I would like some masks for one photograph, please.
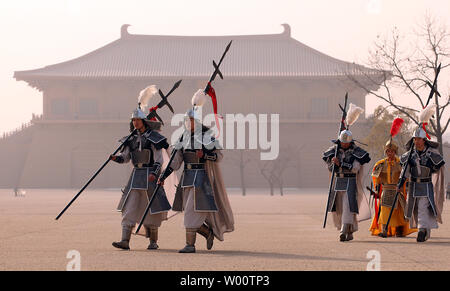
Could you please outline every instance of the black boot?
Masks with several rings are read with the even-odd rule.
[[[382,231],[382,232],[378,234],[378,236],[383,238],[387,238],[387,236],[386,232]]]
[[[404,237],[404,228],[403,226],[400,226],[396,227],[396,237]]]
[[[425,242],[427,238],[427,233],[426,229],[420,229],[417,236],[417,242]]]
[[[354,240],[353,239],[353,233],[348,233],[346,239],[348,241]]]
[[[378,236],[383,238],[387,238],[388,234],[387,236],[387,232],[386,225],[383,225],[382,228],[382,232],[378,234]]]
[[[344,224],[341,229],[341,233],[339,237],[339,240],[342,242],[349,241],[353,239],[352,230],[352,225],[350,224]]]

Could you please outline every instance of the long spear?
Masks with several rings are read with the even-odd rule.
[[[221,57],[219,64],[216,64],[214,60],[213,61],[213,65],[215,69],[209,80],[207,85],[204,90],[204,93],[207,95],[211,87],[211,82],[215,80],[215,76],[216,77],[218,73],[221,79],[223,79],[223,76],[219,68],[222,62],[230,47],[232,43],[232,41],[230,41]]]
[[[335,174],[335,166],[333,163],[328,193],[328,197],[326,207],[325,216],[323,226],[324,229],[326,226],[327,217],[329,210],[330,206],[330,202],[333,190],[333,186]],[[339,106],[342,112],[342,116],[339,128],[338,134],[338,138],[339,138],[340,132],[345,129],[345,120],[347,115],[346,106],[347,108],[348,93],[347,92],[345,96],[344,107],[342,107],[339,103]],[[334,156],[336,159],[339,149],[339,142],[336,143],[336,144]]]
[[[151,108],[149,113],[146,118],[152,120],[150,119],[157,118],[164,126],[164,123],[161,118],[157,113],[156,110],[162,108],[163,106],[167,106],[172,113],[174,113],[174,109],[168,101],[168,97],[171,95],[174,90],[178,88],[182,81],[183,80],[180,80],[175,83],[170,91],[169,91],[166,96],[159,88],[158,92],[161,98],[161,101],[155,106]]]
[[[407,159],[403,167],[402,166],[402,171],[400,177],[397,187],[398,190],[394,198],[393,204],[392,204],[388,219],[384,229],[384,234],[387,234],[388,229],[389,225],[393,212],[395,206],[398,199],[398,195],[400,194],[400,190],[403,186],[406,180],[406,173],[409,162],[411,158],[414,147],[414,143],[412,140],[411,143]],[[441,63],[437,69],[434,81],[432,85],[431,86],[430,85],[431,89],[428,99],[424,108],[425,109],[429,104],[434,95],[434,94],[438,94],[439,97],[440,95],[436,89],[437,82],[438,76],[440,72],[441,67]],[[423,124],[423,122],[422,121],[419,125],[420,128]]]
[[[96,177],[103,169],[109,162],[111,160],[109,156],[108,158],[104,163],[88,181],[81,189],[65,207],[58,215],[54,220],[58,220],[71,205],[81,194]],[[135,134],[137,130],[135,128],[131,133],[121,144],[113,153],[112,155],[115,155],[128,140]]]
[[[81,194],[89,185],[110,161],[110,157],[104,163],[95,173],[82,188],[65,207],[58,215],[56,218],[57,221],[64,213]],[[159,89],[159,93],[161,96],[162,100],[156,107],[154,111],[151,111],[147,117],[147,119],[157,116],[156,109],[167,105],[172,112],[174,111],[168,102],[167,99],[172,92],[177,89],[181,82],[180,80],[175,83],[173,87],[165,97]],[[135,128],[130,134],[110,156],[112,156],[114,156],[122,147],[137,131]]]

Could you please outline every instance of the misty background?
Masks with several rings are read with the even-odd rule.
[[[84,0],[17,0],[13,1],[2,1],[0,12],[0,23],[2,39],[0,50],[0,96],[2,103],[0,107],[0,134],[13,130],[31,119],[33,113],[42,115],[42,94],[25,83],[13,79],[13,71],[32,69],[72,59],[92,51],[119,37],[119,27],[125,23],[131,24],[129,32],[135,34],[160,35],[234,35],[280,33],[284,30],[279,24],[288,22],[291,27],[292,37],[311,47],[340,60],[365,64],[370,46],[378,35],[387,34],[395,25],[400,31],[408,32],[429,12],[445,24],[450,25],[450,2],[445,0],[426,1],[422,0],[407,1],[361,0],[335,1],[328,0],[310,1],[287,0],[275,1],[264,0],[228,1],[203,0],[187,1],[147,1],[133,0],[129,1],[103,0],[90,1]],[[370,114],[381,102],[373,97],[366,97],[366,115]],[[450,88],[448,73],[444,71],[440,79],[440,87]],[[398,95],[399,102],[409,102]],[[445,136],[449,141],[449,132]]]
[[[388,57],[389,68],[383,67],[374,74],[363,67],[372,68],[384,63],[372,58],[375,44],[389,48],[394,35],[399,32],[401,45],[395,55],[428,49],[422,37],[418,37],[425,20],[433,19],[449,33],[449,2],[435,1],[431,7],[426,1],[397,1],[393,3],[381,0],[335,1],[189,1],[118,1],[48,0],[6,2],[0,11],[3,40],[0,55],[3,65],[0,69],[1,93],[0,151],[3,162],[0,172],[0,187],[79,188],[116,146],[117,139],[126,134],[131,110],[135,109],[138,92],[150,84],[155,84],[166,93],[178,78],[185,80],[170,100],[177,113],[183,113],[193,93],[204,85],[211,69],[210,60],[219,57],[224,47],[231,39],[235,41],[222,67],[226,79],[214,83],[218,96],[219,114],[237,113],[250,114],[280,114],[279,142],[280,154],[275,161],[260,161],[258,152],[240,150],[226,153],[227,158],[222,164],[226,186],[247,188],[266,185],[273,194],[275,186],[282,192],[284,187],[307,188],[323,187],[328,174],[320,160],[322,153],[336,136],[336,126],[340,117],[337,104],[342,102],[345,92],[349,92],[350,101],[365,109],[365,116],[351,129],[356,137],[366,142],[374,162],[384,154],[377,143],[386,141],[391,121],[379,106],[392,109],[373,95],[367,94],[366,88],[384,94],[381,84],[371,84],[362,76],[369,74],[377,79],[393,67]],[[128,177],[129,168],[111,164],[94,182],[92,187],[119,188]],[[445,107],[450,89],[450,76],[448,72],[449,36],[443,46],[443,69],[439,77],[438,88],[442,96],[438,101]],[[421,110],[418,100],[405,86],[389,87],[395,103],[416,110]],[[429,89],[424,87],[416,91],[423,101],[428,95]],[[167,110],[161,110],[162,118],[167,122],[171,115]],[[408,70],[417,72],[419,67],[410,63],[408,54]],[[441,120],[443,126],[450,116],[448,109]],[[169,137],[173,128],[166,126],[162,132]],[[406,139],[412,129],[410,125],[403,133]],[[450,140],[448,130],[443,140]],[[448,143],[443,156],[448,156]],[[388,45],[381,44],[386,38]]]

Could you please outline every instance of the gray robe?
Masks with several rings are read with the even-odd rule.
[[[226,190],[224,184],[219,164],[224,157],[220,150],[215,149],[209,153],[217,155],[215,160],[205,160],[204,169],[189,173],[188,176],[184,170],[175,195],[173,206],[174,211],[185,211],[184,222],[185,228],[199,228],[205,221],[212,229],[215,237],[220,241],[224,240],[224,233],[234,231],[234,221],[233,214]],[[175,171],[178,170],[185,161],[186,156],[183,154],[183,150],[178,150],[170,167]],[[199,187],[203,188],[199,191],[197,191]],[[187,176],[188,179],[183,181]],[[205,182],[207,189],[205,190]]]
[[[124,145],[123,149],[117,156],[119,159],[118,163],[127,163],[132,161],[135,167],[133,169],[128,182],[124,190],[117,209],[122,212],[122,226],[132,228],[140,221],[153,193],[156,186],[156,179],[152,182],[148,182],[148,175],[153,174],[158,177],[163,163],[162,146],[157,142],[164,142],[165,138],[158,134],[149,135],[149,131],[143,134],[137,134],[131,142]],[[166,196],[163,187],[154,195],[156,195],[149,213],[144,221],[144,225],[150,227],[159,227],[162,221],[167,219],[167,213],[171,208]]]
[[[442,157],[435,148],[429,146],[420,154],[414,149],[411,157],[413,166],[407,165],[406,177],[410,178],[408,193],[407,210],[404,216],[410,220],[410,224],[411,228],[422,228],[429,229],[438,228],[438,222],[442,224],[442,215],[443,203],[445,199],[444,194],[444,179],[445,163]],[[402,165],[405,164],[409,152],[402,155],[401,160]],[[416,179],[429,179],[424,181],[412,181]]]
[[[340,149],[338,156],[341,162],[341,168],[335,171],[335,175],[354,175],[354,177],[335,177],[335,181],[332,187],[332,195],[328,209],[332,213],[335,226],[338,230],[342,230],[344,224],[352,224],[352,231],[358,230],[358,222],[370,219],[371,217],[370,207],[362,185],[362,176],[364,172],[364,164],[370,161],[368,153],[356,146],[352,145],[350,149],[346,151]],[[335,146],[333,146],[324,153],[323,159],[326,163],[328,169],[331,173],[332,167],[331,159],[334,155]],[[347,168],[343,169],[344,164]]]

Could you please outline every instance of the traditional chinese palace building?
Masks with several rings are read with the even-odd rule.
[[[321,159],[321,152],[329,147],[331,139],[336,138],[340,116],[338,104],[343,102],[345,93],[349,92],[349,101],[365,109],[366,93],[349,80],[348,75],[361,80],[364,74],[372,74],[373,79],[381,77],[372,71],[359,65],[342,61],[326,55],[305,45],[291,37],[289,25],[284,25],[284,31],[279,34],[227,36],[190,36],[134,35],[127,31],[128,24],[121,27],[120,38],[94,51],[75,59],[37,69],[14,72],[14,78],[18,81],[24,81],[43,94],[43,115],[21,131],[0,140],[0,152],[5,163],[0,174],[0,187],[41,188],[80,188],[119,145],[118,140],[129,133],[129,120],[132,110],[136,108],[139,91],[153,83],[166,93],[178,79],[183,79],[181,85],[169,98],[176,113],[184,113],[189,107],[192,95],[198,88],[204,88],[213,70],[212,60],[218,60],[229,41],[234,41],[221,67],[224,79],[216,78],[214,85],[218,100],[219,113],[223,116],[227,114],[279,114],[280,156],[288,159],[282,178],[285,187],[327,187],[328,174]],[[271,165],[259,160],[259,149],[243,153],[245,181],[247,187],[265,188],[269,185],[261,174],[261,169]],[[93,183],[91,187],[112,188],[121,188],[129,177],[130,167],[110,163]],[[240,152],[226,150],[222,168],[227,187],[241,187]],[[170,127],[171,114],[167,107],[158,111],[166,124],[163,128],[163,134],[169,138],[176,127]],[[357,126],[352,129],[358,138],[363,139],[365,118],[361,116]],[[151,106],[160,101],[157,95]],[[205,109],[211,113],[211,107],[209,103]]]

